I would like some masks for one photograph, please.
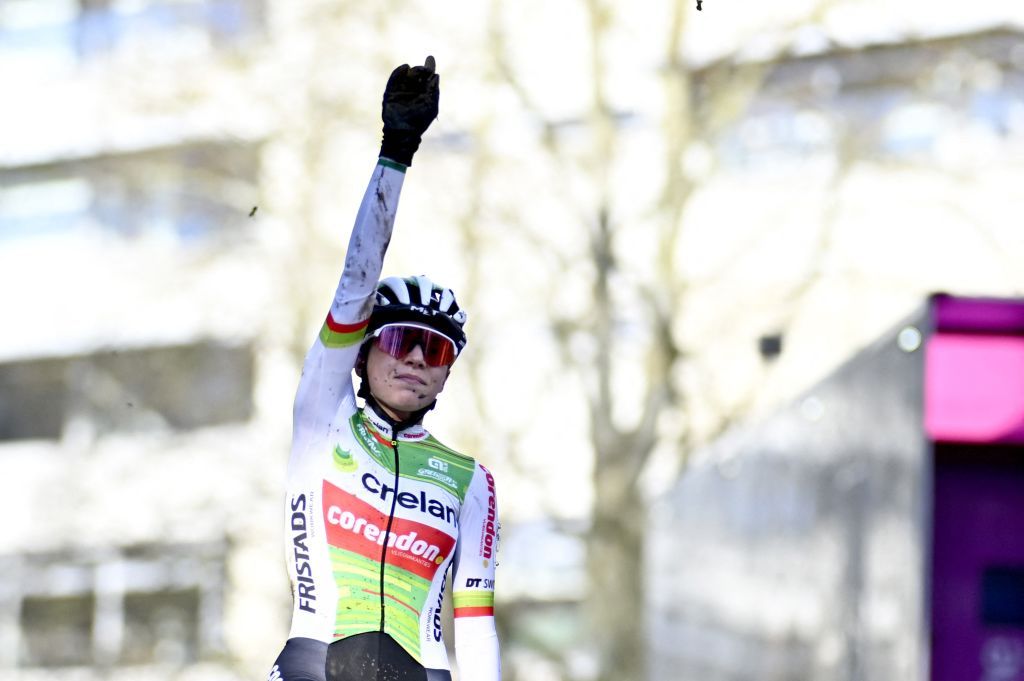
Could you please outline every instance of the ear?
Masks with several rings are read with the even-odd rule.
[[[360,348],[360,349],[355,362],[354,368],[357,374],[361,378],[365,378],[366,374],[369,352],[373,343],[364,343]]]
[[[354,368],[356,375],[359,379],[359,388],[356,395],[365,399],[369,394],[369,381],[367,371],[367,361],[369,344],[365,344],[360,350],[355,363]]]

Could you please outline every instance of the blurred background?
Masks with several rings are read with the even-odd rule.
[[[870,0],[690,1],[536,0],[432,3],[411,0],[0,0],[0,680],[58,679],[262,680],[286,637],[290,614],[281,514],[292,401],[303,357],[331,301],[356,208],[377,157],[382,87],[394,65],[437,57],[442,109],[409,170],[385,275],[425,273],[455,289],[469,313],[469,345],[427,426],[443,441],[482,460],[496,475],[502,519],[497,602],[505,680],[928,679],[930,658],[930,435],[922,430],[922,347],[942,325],[933,294],[989,298],[1024,296],[1024,5],[991,0],[957,3]],[[1008,634],[971,658],[962,681],[1024,679],[1024,639]]]

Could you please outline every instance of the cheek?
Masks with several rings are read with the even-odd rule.
[[[388,370],[384,362],[378,359],[369,361],[368,360],[366,374],[372,387],[382,387],[390,384],[388,377]]]
[[[440,392],[444,387],[449,374],[449,369],[444,369],[439,371],[437,375],[433,376],[431,386],[434,392]]]

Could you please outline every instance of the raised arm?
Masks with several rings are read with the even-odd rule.
[[[427,57],[425,65],[411,68],[406,64],[396,68],[389,78],[382,101],[383,137],[379,158],[361,202],[349,241],[343,270],[330,308],[320,332],[306,356],[294,406],[293,419],[296,439],[309,431],[325,428],[344,401],[355,402],[351,375],[374,303],[375,290],[382,270],[384,255],[390,241],[405,173],[425,131],[438,113],[439,81],[433,57]]]
[[[499,648],[494,616],[495,571],[498,545],[498,523],[496,495],[494,478],[486,468],[477,463],[459,518],[459,532],[453,576],[453,594],[456,655],[461,679],[468,681],[500,681],[501,674]]]

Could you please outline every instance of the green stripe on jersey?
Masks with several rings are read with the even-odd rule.
[[[349,347],[359,344],[365,336],[366,324],[355,330],[346,332],[333,331],[326,321],[322,327],[319,336],[320,340],[326,347],[334,349]]]
[[[380,629],[380,563],[346,550],[335,547],[328,547],[332,570],[338,589],[338,597],[333,637],[340,638]],[[417,661],[421,661],[419,630],[419,614],[422,610],[432,582],[388,563],[385,567],[385,631],[393,636]]]
[[[491,591],[455,591],[453,594],[453,604],[455,608],[480,607],[493,607],[494,601],[494,593]]]

